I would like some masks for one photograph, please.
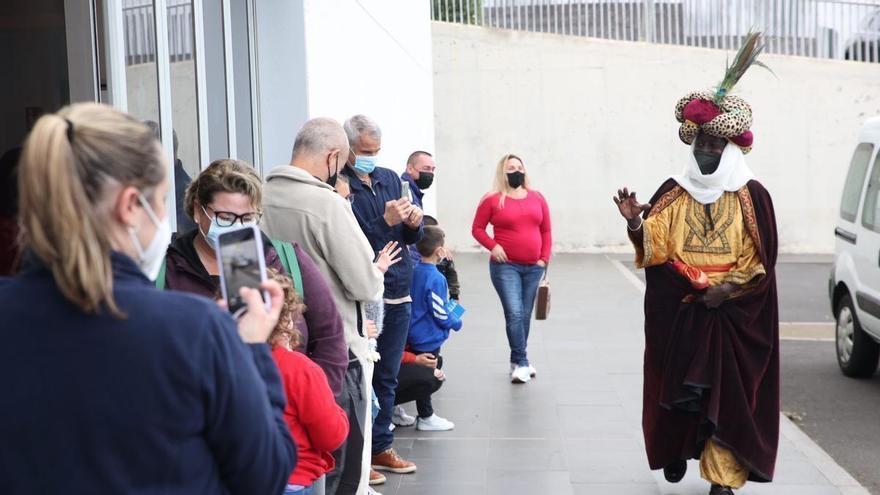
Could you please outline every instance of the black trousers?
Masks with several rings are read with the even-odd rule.
[[[416,402],[419,418],[428,418],[434,414],[431,396],[441,388],[443,382],[435,377],[433,369],[413,363],[401,364],[398,376],[398,386],[395,399],[395,405],[404,404],[412,401]],[[436,353],[432,353],[438,358],[438,369],[442,367],[442,357]]]
[[[333,471],[327,474],[326,487],[326,495],[356,495],[360,481],[363,457],[364,437],[365,420],[364,415],[368,398],[362,396],[362,386],[364,379],[363,370],[358,360],[351,361],[344,377],[342,394],[337,398],[337,402],[349,417],[349,433],[345,442],[333,455],[336,465]]]

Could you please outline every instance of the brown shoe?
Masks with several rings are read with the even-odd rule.
[[[417,467],[414,463],[401,459],[393,448],[379,454],[373,455],[371,460],[372,468],[379,471],[384,471],[399,474],[404,474],[416,472]]]
[[[369,485],[371,486],[384,484],[387,480],[386,476],[372,469],[370,470]]]

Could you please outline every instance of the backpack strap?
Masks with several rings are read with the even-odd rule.
[[[166,282],[166,272],[167,258],[164,258],[162,264],[161,264],[159,273],[155,282],[156,287],[160,290],[164,290]]]
[[[301,298],[305,299],[302,276],[295,249],[291,243],[275,239],[272,239],[271,242],[285,270],[291,278],[293,282],[294,288]]]

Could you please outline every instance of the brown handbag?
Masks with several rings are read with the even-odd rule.
[[[549,276],[548,275],[549,270],[545,268],[545,274],[539,285],[535,303],[537,307],[535,311],[537,320],[546,320],[549,314],[551,305]]]

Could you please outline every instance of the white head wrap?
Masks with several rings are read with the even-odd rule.
[[[751,180],[756,177],[745,161],[744,155],[740,147],[729,142],[723,151],[718,168],[713,174],[703,175],[694,155],[692,145],[688,151],[688,162],[682,175],[676,175],[671,177],[697,201],[702,204],[711,204],[717,201],[725,191],[734,192],[739,190]]]

